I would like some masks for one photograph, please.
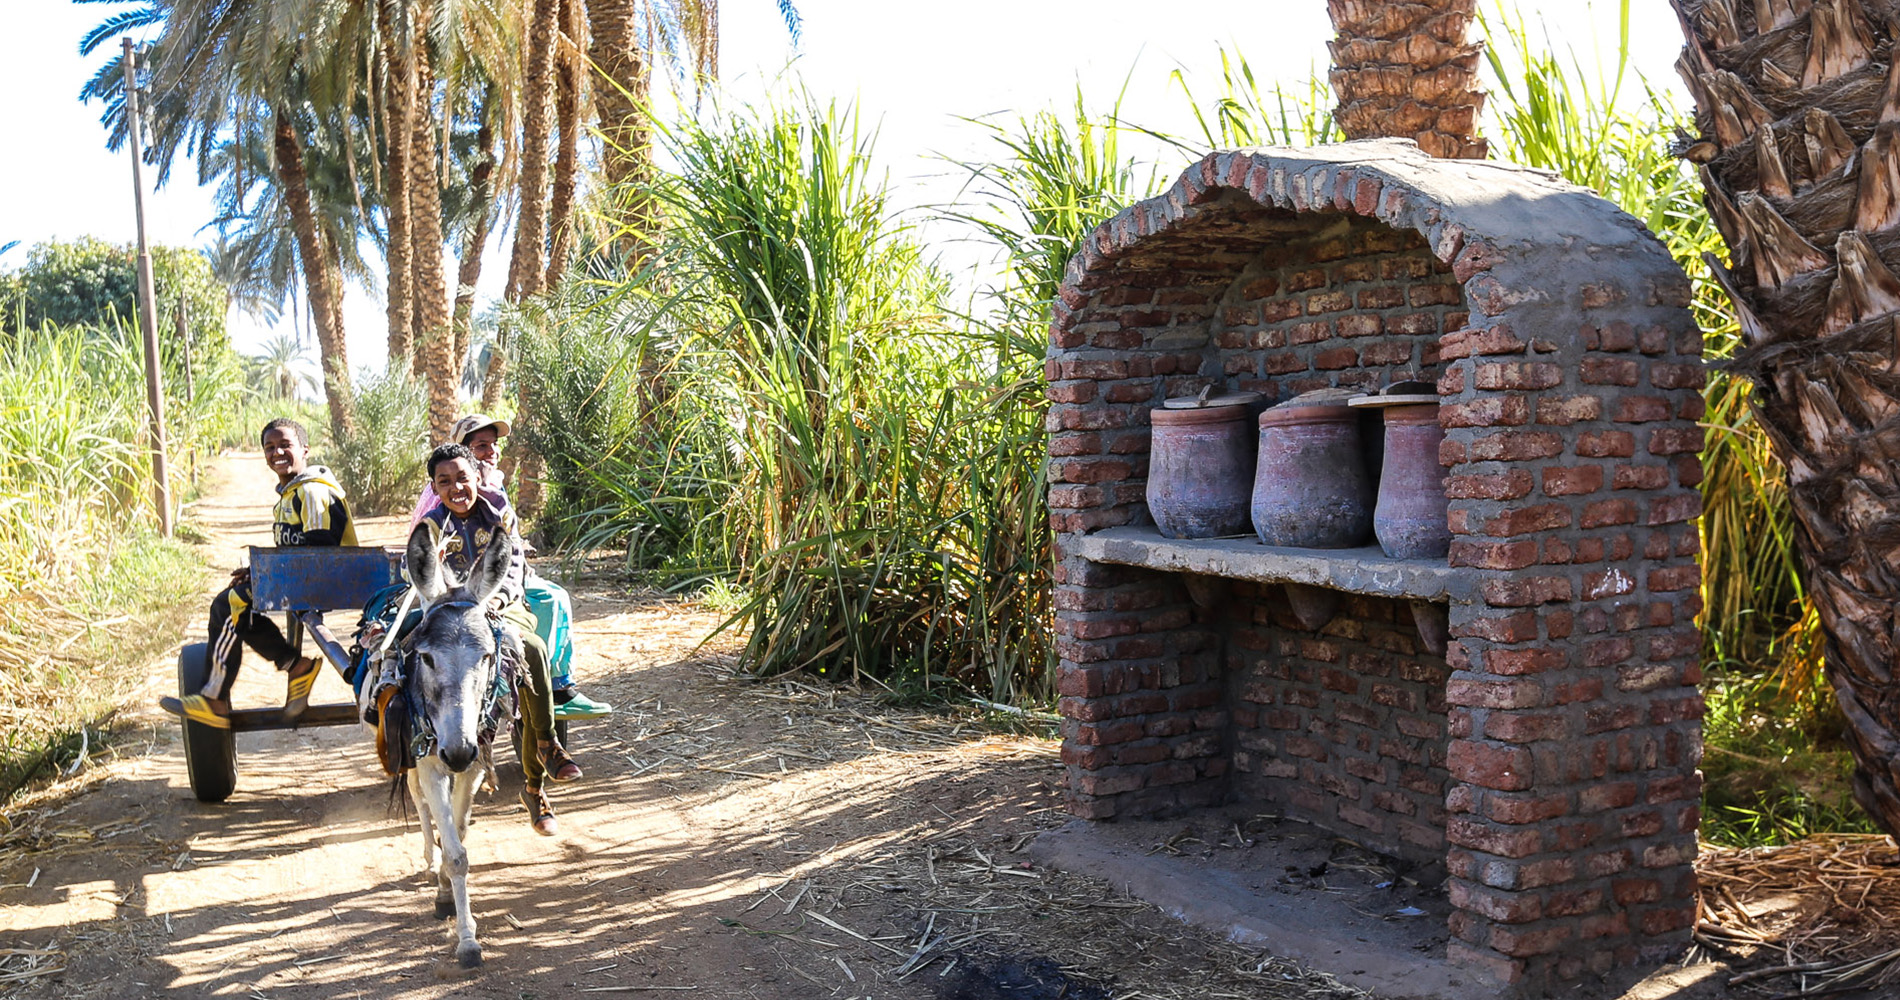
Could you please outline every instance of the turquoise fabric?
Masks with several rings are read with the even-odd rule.
[[[573,649],[571,633],[572,627],[572,612],[571,601],[565,589],[529,571],[526,582],[524,600],[535,621],[535,631],[547,648],[554,689],[558,690],[573,687],[572,669]]]

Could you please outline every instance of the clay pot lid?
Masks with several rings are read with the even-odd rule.
[[[1342,406],[1350,399],[1361,394],[1358,390],[1347,387],[1327,387],[1302,393],[1282,403],[1276,405],[1274,409],[1308,406]]]
[[[1347,408],[1348,401],[1357,394],[1357,390],[1344,387],[1332,387],[1308,391],[1269,408],[1261,414],[1259,421],[1262,426],[1307,420],[1322,420],[1337,419],[1343,414],[1350,412]]]
[[[1197,395],[1171,398],[1164,401],[1162,407],[1169,410],[1211,409],[1221,407],[1257,405],[1265,397],[1262,393],[1242,390],[1225,392],[1217,395],[1211,394],[1214,387],[1210,386]]]
[[[1435,405],[1440,402],[1435,383],[1423,380],[1403,380],[1390,384],[1378,393],[1355,396],[1346,405],[1357,408],[1377,408],[1429,404]]]

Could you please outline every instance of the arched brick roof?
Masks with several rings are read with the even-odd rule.
[[[1688,281],[1663,247],[1642,225],[1607,201],[1546,171],[1489,161],[1441,160],[1424,155],[1410,140],[1379,139],[1300,148],[1272,147],[1211,153],[1185,171],[1166,192],[1131,206],[1098,227],[1069,265],[1054,316],[1057,333],[1089,319],[1098,293],[1160,269],[1201,275],[1210,287],[1228,279],[1246,258],[1285,234],[1310,232],[1325,216],[1354,215],[1420,234],[1437,258],[1451,264],[1472,309],[1474,327],[1519,316],[1536,322],[1554,309],[1590,307],[1608,299],[1640,306],[1680,306],[1688,303]]]

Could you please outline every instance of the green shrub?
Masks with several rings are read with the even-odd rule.
[[[425,465],[429,448],[426,387],[419,381],[407,380],[400,374],[388,372],[376,375],[360,373],[354,383],[355,429],[348,439],[313,450],[312,461],[329,466],[348,495],[352,512],[358,516],[373,516],[410,511],[425,481]]]

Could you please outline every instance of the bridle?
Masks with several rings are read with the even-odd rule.
[[[493,632],[493,649],[483,657],[484,693],[478,716],[478,743],[485,743],[492,739],[495,727],[490,724],[503,687],[500,665],[503,637],[499,622],[491,617],[489,624]],[[437,739],[420,686],[408,684],[406,675],[403,683],[408,695],[405,699],[410,717],[410,752],[412,760],[436,753]],[[478,606],[476,602],[464,600],[442,602],[429,606],[424,612],[423,619],[400,642],[405,660],[418,655],[415,642],[428,618],[442,608],[474,609]]]

